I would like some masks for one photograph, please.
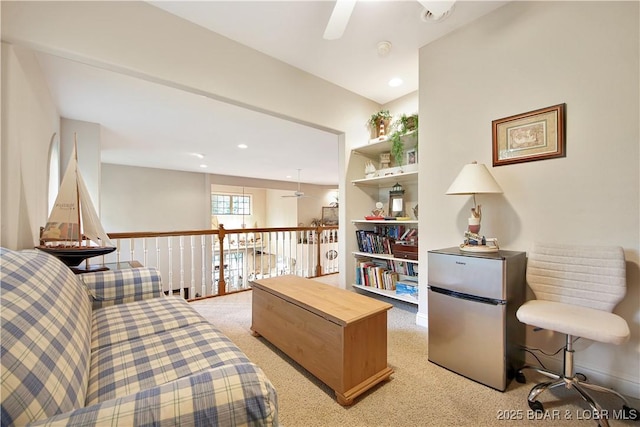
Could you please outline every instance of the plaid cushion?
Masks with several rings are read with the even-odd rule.
[[[131,394],[169,382],[218,366],[249,362],[246,356],[224,335],[207,323],[200,323],[116,344],[112,346],[100,348],[92,353],[89,383],[86,404],[90,405],[114,398]]]
[[[32,425],[101,426],[105,425],[136,426],[256,426],[278,426],[277,393],[260,368],[251,363],[235,363],[205,370],[197,374],[133,394],[110,400],[36,423]]]
[[[56,258],[43,252],[33,250],[16,252],[0,248],[1,316],[2,321],[1,350],[1,370],[2,424],[23,425],[31,421],[48,417],[84,406],[89,370],[91,310],[90,298],[71,270]]]
[[[179,328],[190,325],[207,321],[188,304],[184,299],[176,297],[156,298],[132,303],[115,305],[94,310],[93,314],[92,337],[92,351],[111,345],[130,340]]]
[[[163,296],[162,289],[161,278],[157,269],[149,267],[143,267],[130,269],[101,271],[80,275],[81,281],[87,286],[94,301],[93,307],[98,308],[111,305]]]

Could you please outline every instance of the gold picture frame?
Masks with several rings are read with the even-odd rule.
[[[493,153],[493,167],[517,163],[561,157],[566,157],[565,128],[565,104],[556,105],[492,121]]]

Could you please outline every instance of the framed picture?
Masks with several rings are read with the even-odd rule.
[[[406,164],[410,165],[411,164],[416,164],[417,162],[417,154],[415,149],[411,149],[406,151],[406,155],[407,159],[406,160]]]
[[[322,225],[326,226],[333,225],[339,225],[338,218],[339,218],[338,214],[339,208],[337,207],[322,207]]]
[[[493,151],[493,166],[498,166],[516,163],[547,159],[565,156],[565,103],[541,109],[492,121]]]

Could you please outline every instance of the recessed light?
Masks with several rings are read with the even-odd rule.
[[[238,146],[237,147],[241,149],[245,149],[249,147],[245,144],[238,144]]]
[[[403,80],[401,78],[395,77],[396,78],[392,78],[388,83],[389,86],[392,87],[397,87],[403,84]]]
[[[206,168],[209,166],[205,164],[202,164],[198,167],[202,168]]]
[[[291,175],[287,175],[286,177],[287,179],[291,179],[293,177]]]
[[[191,154],[191,155],[200,159],[204,159],[204,154],[194,152],[189,154]]]

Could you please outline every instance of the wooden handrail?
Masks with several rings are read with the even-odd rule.
[[[211,229],[205,229],[201,230],[189,230],[153,232],[154,231],[144,232],[115,232],[107,233],[108,237],[114,239],[142,238],[163,237],[186,235],[212,235],[219,234],[219,230]],[[229,229],[225,229],[225,233],[249,233],[270,232],[303,231],[316,231],[319,233],[323,230],[337,230],[339,226],[319,226],[317,227],[286,227],[264,228],[251,228]],[[220,224],[220,228],[223,228],[223,224]]]

